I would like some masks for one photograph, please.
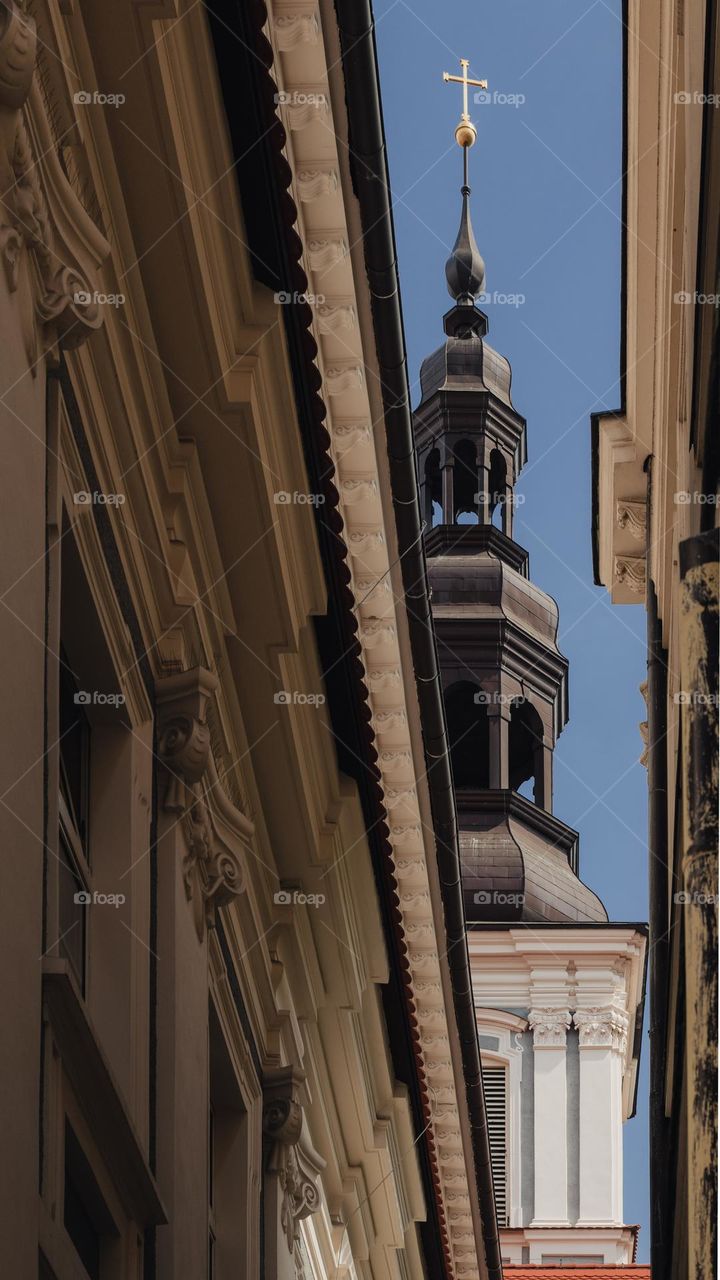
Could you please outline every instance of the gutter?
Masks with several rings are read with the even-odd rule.
[[[502,1272],[482,1080],[463,903],[457,820],[444,710],[423,543],[405,348],[371,0],[335,0],[345,78],[351,147],[351,172],[361,215],[365,259],[370,292],[385,415],[392,493],[424,742],[448,945],[448,956],[456,1021],[460,1042],[487,1267],[490,1280],[501,1280]]]

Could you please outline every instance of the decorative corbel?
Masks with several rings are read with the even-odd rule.
[[[321,1204],[321,1195],[317,1181],[326,1163],[313,1147],[308,1136],[300,1095],[305,1078],[304,1073],[291,1066],[273,1069],[265,1077],[262,1125],[267,1151],[267,1171],[276,1176],[282,1196],[281,1211],[281,1224],[291,1254],[299,1237],[300,1222],[318,1210]]]
[[[183,813],[188,807],[188,793],[199,783],[206,771],[210,754],[210,732],[206,717],[209,699],[216,690],[218,682],[213,673],[200,667],[163,677],[157,684],[157,696],[159,713],[158,736],[158,751],[166,770],[165,809]]]
[[[646,561],[644,556],[638,557],[626,555],[616,555],[614,565],[614,573],[616,582],[627,587],[633,594],[644,595],[646,587]]]
[[[643,766],[648,767],[649,753],[649,722],[647,719],[639,723],[639,730],[643,745],[643,750],[641,755],[638,760]],[[648,682],[646,680],[638,687],[647,707],[648,703]]]
[[[211,750],[210,731],[206,718],[208,702],[217,687],[217,678],[203,667],[166,676],[157,682],[158,722],[158,753],[164,769],[163,809],[179,816],[187,847],[183,870],[186,897],[192,904],[196,931],[201,942],[207,928],[214,924],[216,908],[229,902],[244,890],[244,855],[253,832],[253,825],[230,801],[222,788]]]
[[[618,527],[623,530],[627,530],[634,540],[644,542],[646,537],[647,503],[645,499],[618,499],[616,505],[616,516]]]
[[[49,209],[46,190],[52,193],[50,201],[62,209],[61,222],[74,233],[78,227],[77,243],[92,243],[96,255],[93,266],[109,253],[109,244],[93,225],[63,172],[54,147],[42,97],[34,79],[37,50],[36,24],[24,0],[0,0],[0,247],[0,252],[9,290],[20,295],[26,351],[33,366],[37,353],[37,321],[48,330],[48,341],[66,349],[76,347],[103,322],[97,292],[93,290],[83,253],[75,255],[66,236],[57,234],[57,226]],[[31,254],[35,268],[28,263]]]

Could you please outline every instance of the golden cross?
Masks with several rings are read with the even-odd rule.
[[[468,86],[472,86],[487,90],[488,86],[487,80],[482,80],[470,79],[468,76],[469,60],[464,59],[460,59],[460,64],[462,68],[462,76],[451,75],[444,71],[442,79],[446,82],[454,82],[463,84],[463,112],[462,117],[464,121],[469,121],[468,104]]]

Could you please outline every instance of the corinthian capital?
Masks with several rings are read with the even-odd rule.
[[[318,1178],[326,1163],[312,1146],[307,1133],[300,1093],[305,1078],[303,1073],[292,1067],[283,1067],[269,1072],[264,1084],[263,1131],[267,1147],[267,1172],[277,1177],[281,1196],[281,1224],[291,1253],[299,1236],[300,1221],[320,1209],[321,1195],[318,1186]]]
[[[592,1008],[576,1011],[574,1015],[574,1023],[579,1033],[580,1048],[593,1048],[598,1047],[609,1048],[623,1057],[626,1051],[629,1016],[615,1005],[602,1008]]]
[[[566,1033],[571,1024],[571,1017],[568,1009],[554,1008],[538,1008],[531,1010],[528,1016],[528,1022],[533,1031],[533,1043],[536,1048],[551,1047],[564,1047],[566,1043]]]

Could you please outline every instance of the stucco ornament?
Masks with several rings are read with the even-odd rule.
[[[182,871],[186,897],[191,904],[198,938],[203,939],[206,928],[214,926],[216,908],[230,902],[245,889],[244,861],[253,829],[252,824],[230,801],[221,785],[211,749],[210,731],[206,718],[208,703],[217,686],[216,676],[201,667],[160,679],[157,688],[159,710],[158,755],[164,767],[163,809],[177,815],[184,833],[186,850]]]
[[[567,1031],[571,1025],[571,1016],[568,1009],[553,1008],[538,1008],[531,1010],[528,1016],[528,1022],[533,1031],[533,1042],[535,1047],[565,1047]]]
[[[621,1009],[615,1006],[575,1011],[574,1022],[579,1034],[579,1043],[581,1048],[591,1048],[598,1047],[609,1048],[622,1056],[626,1054],[629,1020],[628,1015]]]
[[[34,80],[37,54],[36,24],[25,3],[14,0],[0,0],[0,254],[9,292],[17,294],[28,360],[37,360],[40,332],[45,345],[59,344],[64,349],[76,347],[103,322],[92,272],[109,253],[109,244],[93,224],[64,173],[43,101]]]
[[[317,1211],[322,1203],[318,1181],[319,1175],[325,1167],[325,1160],[314,1150],[307,1133],[299,1091],[304,1081],[304,1074],[291,1067],[276,1069],[267,1076],[264,1089],[263,1132],[267,1145],[267,1171],[277,1176],[282,1195],[281,1222],[289,1250],[293,1251],[299,1236],[301,1221]]]

